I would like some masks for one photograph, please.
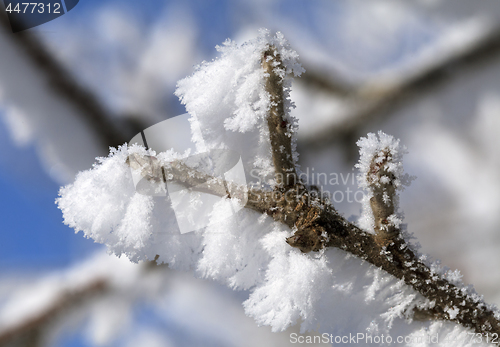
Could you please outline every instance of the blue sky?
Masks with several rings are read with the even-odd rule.
[[[34,146],[19,148],[14,145],[3,122],[0,122],[0,190],[2,194],[0,201],[0,271],[4,274],[8,272],[15,273],[19,271],[33,270],[62,267],[97,249],[98,245],[80,235],[75,235],[74,230],[62,224],[62,215],[54,203],[59,187],[46,173],[41,165]]]

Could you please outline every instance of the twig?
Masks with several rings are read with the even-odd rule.
[[[453,321],[482,334],[500,333],[500,322],[491,309],[477,297],[469,295],[466,290],[461,289],[435,273],[421,261],[404,239],[397,233],[392,233],[381,242],[374,235],[364,232],[338,214],[332,206],[316,196],[299,181],[294,179],[294,183],[275,187],[273,192],[265,191],[252,191],[255,197],[247,207],[266,214],[296,230],[293,236],[287,239],[288,243],[304,252],[317,251],[326,247],[336,247],[367,261],[403,281],[428,299],[435,305],[424,313],[429,317]],[[276,124],[285,117],[279,102],[275,102],[269,116],[272,120],[268,122],[276,174],[295,173],[295,169],[289,168],[294,163],[290,159],[291,152],[284,151],[280,144],[291,139]],[[278,100],[283,91],[276,90],[282,86],[276,76],[272,74],[272,66],[280,66],[279,57],[272,48],[264,53],[263,66],[269,74],[267,86],[273,100]],[[178,171],[174,172],[184,184],[195,186],[212,179],[199,173],[178,163],[174,165]],[[389,208],[375,215],[383,219],[394,213],[394,205],[390,204]],[[219,196],[227,196],[220,182],[214,193]],[[449,310],[459,308],[457,315],[450,316]],[[385,189],[389,199],[394,199],[394,193]],[[377,213],[377,200],[371,205]],[[378,174],[386,176],[390,174],[379,170]]]
[[[200,171],[189,166],[186,161],[181,159],[170,162],[168,165],[161,165],[156,157],[149,156],[143,157],[137,154],[130,154],[126,160],[126,164],[135,170],[141,170],[141,177],[158,186],[169,182],[178,184],[190,189],[220,197],[238,198],[241,202],[247,197],[246,207],[259,211],[264,211],[267,207],[264,201],[270,201],[272,192],[267,192],[254,188],[248,188],[223,179],[220,177],[216,177]]]
[[[271,105],[267,119],[272,150],[272,154],[275,171],[276,183],[281,186],[288,187],[295,185],[297,176],[295,166],[292,150],[292,142],[291,126],[285,114],[284,101],[283,77],[277,74],[276,70],[284,71],[283,65],[275,47],[271,47],[263,53],[262,66],[267,74],[265,87],[270,96],[270,101]]]
[[[275,167],[277,178],[281,177],[275,190],[283,193],[280,199],[266,199],[274,192],[262,191],[251,191],[261,199],[253,200],[246,206],[266,214],[296,230],[294,235],[286,241],[291,245],[305,252],[316,251],[326,247],[336,247],[367,261],[403,281],[435,304],[426,313],[436,319],[443,319],[455,322],[482,334],[500,333],[500,323],[491,309],[478,298],[471,296],[445,279],[441,278],[422,262],[408,244],[400,237],[393,238],[389,243],[383,246],[378,243],[372,235],[361,230],[338,214],[332,206],[318,198],[300,182],[296,179],[296,172],[291,149],[291,135],[288,131],[283,104],[282,80],[274,73],[274,68],[281,65],[280,58],[272,47],[264,54],[263,67],[269,74],[266,87],[271,96],[272,103],[268,123]],[[0,335],[0,344],[12,343],[27,333],[34,342],[39,341],[39,334],[47,322],[60,315],[68,308],[83,302],[87,295],[105,290],[106,282],[96,282],[74,292],[65,294],[45,312]],[[181,177],[185,177],[184,184],[196,186],[209,181],[210,177],[185,174],[190,170],[180,164],[170,166],[171,172],[160,171],[162,176],[172,174],[182,181]],[[410,83],[416,87],[428,79],[431,81],[439,75],[439,68],[435,71]],[[212,191],[223,196],[227,196],[228,185],[219,185]],[[449,313],[449,308],[459,308],[458,313],[452,317]],[[466,59],[462,57],[460,61],[466,64]],[[284,178],[294,177],[293,182]]]
[[[378,243],[383,246],[391,242],[398,235],[398,228],[393,224],[389,222],[389,217],[394,214],[395,210],[396,187],[393,182],[394,180],[394,174],[388,170],[387,163],[392,160],[390,158],[391,154],[388,148],[381,151],[382,157],[374,156],[370,164],[370,168],[366,178],[374,195],[370,199],[370,205],[374,218],[374,224],[375,238]],[[384,183],[382,177],[388,178]]]
[[[245,206],[258,212],[267,214],[277,221],[297,230],[286,242],[304,252],[316,251],[328,247],[335,247],[352,254],[374,265],[401,280],[435,304],[432,308],[417,313],[421,316],[452,321],[481,334],[500,334],[500,322],[491,309],[478,297],[469,295],[467,291],[456,286],[432,271],[427,265],[422,262],[402,237],[398,235],[382,245],[373,235],[363,231],[340,215],[330,204],[326,203],[301,184],[297,184],[278,199],[271,191],[249,190],[253,196]],[[184,166],[178,173],[182,176],[189,172],[188,177],[196,177],[192,180],[175,179],[187,187],[192,187],[214,179],[209,176]],[[223,197],[227,197],[224,189],[216,188],[207,192]],[[452,317],[448,311],[458,307],[459,313]],[[243,191],[248,188],[234,185],[231,189]],[[176,166],[180,168],[183,164],[180,161]],[[212,187],[220,187],[224,185],[220,183]]]
[[[375,224],[377,235],[366,233],[339,215],[332,206],[320,197],[314,196],[313,192],[297,181],[286,190],[277,190],[284,193],[280,198],[269,201],[267,205],[261,206],[261,212],[271,215],[274,219],[283,223],[296,230],[293,236],[287,239],[287,243],[303,252],[317,251],[326,247],[335,247],[355,255],[384,270],[412,287],[435,305],[424,313],[435,319],[450,320],[483,335],[495,333],[500,335],[500,320],[489,307],[477,297],[469,295],[465,289],[459,288],[434,272],[422,262],[396,229],[385,229],[383,223],[394,211],[395,188],[391,178],[391,173],[386,171],[385,164],[389,159],[387,152],[383,158],[373,159],[370,167],[372,178],[381,181],[382,175],[390,181],[386,184],[375,184],[371,204],[376,219]],[[275,137],[280,136],[274,122],[268,122],[273,153],[273,158],[282,152]],[[275,172],[292,172],[289,162],[274,160]],[[419,80],[434,79],[439,70],[435,70],[424,78],[416,79],[412,84],[417,87]],[[458,308],[458,314],[450,315],[450,308],[455,313]],[[272,60],[279,60],[278,56],[274,55]],[[500,47],[500,34],[497,39]],[[270,118],[276,115],[271,111]],[[264,55],[265,61],[268,54],[267,51]],[[275,83],[274,88],[281,86]],[[278,90],[273,94],[280,95]],[[268,71],[268,66],[263,66]],[[462,55],[461,60],[466,59]],[[387,199],[391,200],[388,204]]]
[[[131,289],[114,281],[112,273],[102,274],[97,274],[79,287],[73,288],[61,289],[57,297],[44,308],[35,314],[26,315],[24,319],[17,324],[12,324],[12,326],[4,327],[0,331],[0,347],[37,347],[43,345],[47,336],[53,328],[58,326],[65,317],[72,313],[84,309],[94,302],[110,296],[124,293],[128,295],[131,293],[123,291]],[[154,260],[145,262],[140,265],[141,276],[146,275],[154,271],[162,271],[168,268],[167,264],[157,265],[158,255]]]

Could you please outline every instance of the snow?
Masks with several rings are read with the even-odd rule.
[[[377,186],[381,183],[387,183],[390,179],[386,176],[382,176],[380,182],[377,181],[377,177],[374,173],[370,172],[370,167],[373,159],[375,163],[381,163],[385,161],[386,156],[387,160],[383,168],[394,175],[393,184],[397,189],[402,190],[404,185],[409,185],[410,177],[404,174],[402,159],[404,154],[407,153],[406,147],[400,146],[399,141],[379,130],[378,134],[369,133],[366,137],[362,137],[357,143],[359,149],[360,157],[359,161],[356,165],[360,172],[358,176],[358,183],[362,188],[369,189],[372,185]],[[388,151],[388,154],[383,153]]]
[[[98,163],[90,170],[79,173],[74,183],[62,188],[57,203],[64,215],[64,223],[78,231],[83,231],[84,235],[108,246],[109,250],[118,255],[124,254],[132,260],[136,262],[140,260],[153,260],[156,255],[160,256],[159,261],[167,263],[173,268],[186,269],[191,266],[193,256],[200,243],[200,239],[196,234],[192,233],[181,235],[177,226],[174,213],[168,196],[162,197],[154,197],[142,195],[135,191],[131,169],[126,163],[127,157],[132,154],[155,155],[154,151],[147,152],[144,148],[136,145],[130,147],[124,145],[117,149],[112,150],[109,158],[98,158]],[[165,152],[159,158],[167,163],[175,158],[175,154]]]
[[[134,261],[155,259],[156,254],[160,256],[159,261],[164,262],[175,268],[194,268],[201,247],[211,248],[201,244],[201,237],[199,233],[180,234],[176,221],[180,218],[188,220],[197,218],[197,201],[195,195],[190,196],[189,207],[177,213],[180,207],[168,196],[143,196],[134,190],[133,176],[126,162],[129,157],[150,155],[157,156],[155,152],[136,145],[124,145],[117,149],[112,149],[108,158],[99,158],[93,169],[79,173],[74,183],[62,188],[57,203],[63,214],[65,223],[77,231],[83,231],[84,235],[106,245],[110,251],[118,255],[124,254]],[[255,168],[256,163],[261,166],[260,177],[264,178],[272,172],[266,117],[270,99],[264,88],[264,72],[261,66],[262,53],[271,45],[275,46],[284,64],[284,70],[277,72],[282,75],[299,74],[303,71],[297,61],[298,55],[289,48],[283,36],[279,33],[272,37],[268,31],[263,30],[257,39],[239,46],[231,41],[226,41],[223,47],[218,48],[222,54],[221,58],[199,66],[193,75],[179,82],[177,93],[191,115],[192,141],[196,144],[198,153],[216,149],[230,149],[240,153],[245,169]],[[180,157],[173,152],[161,152],[157,157],[161,165],[168,166],[170,161]],[[215,214],[207,231],[215,229],[218,222]],[[205,234],[222,235],[235,225],[221,228],[222,234],[210,232]],[[140,166],[139,161],[130,159],[131,167]],[[220,270],[205,269],[200,270],[208,274]],[[290,87],[290,81],[285,79],[286,92]],[[247,266],[249,260],[245,259],[241,266]],[[245,280],[241,278],[242,286],[246,288]],[[287,109],[294,106],[288,101]],[[233,286],[238,287],[240,283],[235,282]],[[212,239],[205,236],[205,241]],[[244,248],[244,243],[237,248]],[[238,277],[245,277],[239,272]],[[176,215],[171,207],[172,202]]]
[[[200,339],[209,344],[227,346],[249,346],[264,345],[271,342],[280,346],[287,344],[288,336],[272,334],[268,329],[258,328],[252,319],[245,316],[241,307],[241,301],[231,290],[223,288],[210,281],[202,281],[182,272],[172,271],[166,267],[159,268],[151,267],[146,264],[134,264],[125,258],[120,259],[103,252],[99,252],[69,269],[55,271],[38,279],[32,279],[2,291],[2,300],[0,304],[0,333],[44,312],[47,308],[52,307],[63,294],[78,290],[96,280],[105,279],[109,292],[87,301],[60,320],[53,322],[54,330],[74,331],[76,326],[82,326],[85,344],[99,346],[113,344],[136,346],[176,346],[183,343],[194,344]],[[145,325],[141,317],[137,317],[137,309],[142,310],[145,305],[148,310],[148,321],[155,321],[155,326]],[[56,341],[49,341],[48,345],[57,345]],[[4,277],[1,283],[6,284]]]
[[[428,252],[444,259],[446,264],[462,269],[465,281],[474,283],[489,301],[499,302],[498,242],[497,233],[499,200],[498,157],[498,64],[486,64],[481,73],[474,71],[438,90],[422,102],[398,112],[388,121],[365,123],[360,134],[381,129],[402,139],[412,151],[411,156],[405,158],[405,167],[419,176],[419,182],[401,196],[406,218]],[[454,54],[474,41],[483,32],[465,21],[457,21],[450,27],[450,19],[465,7],[462,16],[471,17],[472,12],[495,16],[495,9],[484,11],[489,6],[445,1],[448,11],[421,13],[409,3],[393,5],[350,1],[318,2],[302,11],[282,1],[245,3],[242,25],[253,31],[253,20],[282,29],[307,64],[335,80],[336,74],[331,70],[339,70],[347,81],[373,76],[370,80],[392,86],[424,68],[434,66],[435,60]],[[140,112],[149,121],[164,119],[165,114],[176,114],[167,96],[178,78],[185,75],[193,63],[213,54],[199,49],[214,34],[202,35],[203,23],[179,14],[171,4],[160,21],[167,24],[154,25],[150,33],[136,21],[136,14],[122,18],[116,5],[100,16],[98,10],[85,18],[89,25],[79,32],[67,25],[50,34],[57,43],[52,50],[86,83],[118,111]],[[62,151],[68,150],[69,155],[46,166],[53,173],[62,173],[69,181],[74,177],[65,173],[89,167],[96,153],[83,141],[70,148],[68,139],[58,134],[51,134],[37,124],[63,125],[40,116],[30,100],[15,97],[12,91],[4,91],[4,114],[15,141],[21,145],[51,141]],[[294,86],[292,98],[298,105],[295,115],[301,120],[299,136],[312,137],[329,123],[341,124],[352,112],[352,106],[333,96],[303,84]],[[315,168],[323,167],[322,172],[351,172],[346,146],[326,147],[321,157],[306,148],[301,149],[302,156]],[[206,266],[209,271],[197,273],[227,283],[233,267],[217,260],[217,252],[227,250],[227,260],[239,255],[244,243],[236,246],[229,241],[221,247],[208,240],[206,251],[213,250]],[[442,338],[449,336],[458,340],[444,345],[459,346],[466,345],[467,332],[449,323],[434,322],[421,328],[411,325],[412,335],[439,333]],[[182,288],[184,301],[194,306],[188,314],[180,304],[175,313],[193,328],[208,323],[191,318],[200,315],[193,298],[201,299],[207,293],[194,291],[187,285]],[[148,332],[131,341],[130,345],[158,344],[159,336]],[[360,307],[358,315],[373,315],[356,301],[349,301],[337,311],[341,314]],[[382,280],[371,277],[366,286],[379,291],[390,277],[382,275]],[[227,299],[223,298],[204,313],[217,313],[219,319],[226,316],[220,305]],[[353,203],[347,208],[339,203],[334,206],[348,215],[358,212],[358,204]],[[59,111],[67,118],[71,114],[55,106],[60,100],[49,99],[55,117]],[[22,67],[11,73],[22,81],[37,75],[30,73],[20,74]],[[75,133],[89,131],[77,122],[68,122]],[[254,279],[247,273],[248,284],[261,281],[265,268]],[[354,288],[353,281],[338,285],[347,293]],[[454,283],[461,282],[461,275],[449,273],[446,277]],[[157,213],[150,221],[157,224],[168,222],[169,215],[162,221]],[[228,228],[219,229],[235,238],[239,231]],[[12,47],[2,42],[2,58]],[[366,268],[356,265],[349,270],[364,273]],[[268,157],[265,153],[258,158],[264,168]],[[15,67],[14,60],[2,59],[7,67]],[[269,338],[252,345],[273,345]],[[379,302],[373,294],[366,295],[367,302]],[[178,301],[172,300],[162,308],[165,312]],[[393,332],[409,331],[402,327],[393,324]],[[162,202],[168,210],[168,202],[154,198],[155,207]],[[145,232],[135,243],[148,239]],[[218,30],[216,34],[239,36]],[[330,262],[328,266],[335,268],[340,262]],[[229,345],[237,345],[240,339],[233,339]],[[38,90],[40,101],[47,97]],[[267,221],[262,234],[269,232]],[[224,276],[214,274],[219,267]],[[413,343],[406,345],[422,346],[426,343]],[[84,148],[86,155],[76,154]],[[232,29],[241,31],[241,25]],[[148,209],[146,201],[141,208]],[[238,10],[236,5],[229,12]]]
[[[244,304],[246,313],[255,318],[259,324],[270,325],[274,331],[282,331],[297,323],[300,317],[303,321],[301,331],[306,331],[305,327],[313,328],[318,324],[314,315],[314,307],[321,297],[322,292],[328,285],[328,281],[331,277],[331,271],[328,266],[326,258],[320,256],[317,260],[312,256],[304,254],[296,249],[291,250],[283,240],[291,235],[290,231],[282,230],[277,226],[275,231],[266,236],[262,241],[266,250],[272,257],[266,273],[266,281],[252,292],[249,298]]]
[[[269,180],[274,170],[271,164],[269,138],[266,120],[266,115],[270,106],[268,94],[265,90],[265,74],[261,66],[263,53],[270,45],[274,45],[284,65],[284,71],[275,71],[284,78],[284,93],[286,113],[295,106],[289,99],[291,84],[291,76],[299,76],[304,71],[298,61],[298,54],[291,49],[281,33],[277,33],[273,38],[268,30],[261,30],[257,38],[241,45],[227,39],[222,46],[216,46],[221,56],[215,60],[198,65],[194,74],[178,82],[175,94],[180,98],[191,118],[192,126],[200,128],[200,133],[194,135],[193,140],[197,145],[198,152],[216,148],[230,148],[241,153],[244,166],[248,174],[252,168],[259,168],[259,177],[263,180]],[[287,115],[291,130],[295,128],[295,119]]]
[[[204,248],[203,253],[196,268],[202,277],[218,280],[235,289],[249,289],[262,282],[264,277],[264,271],[269,261],[269,255],[264,252],[260,239],[272,230],[274,221],[268,216],[244,209],[226,218],[232,208],[232,201],[228,199],[219,201],[212,212],[212,218],[203,235],[203,242]]]
[[[74,183],[62,188],[57,203],[63,214],[65,223],[86,236],[106,245],[109,251],[118,255],[125,255],[134,262],[158,258],[158,263],[168,263],[172,269],[191,270],[197,276],[218,281],[234,289],[249,290],[249,297],[243,304],[246,314],[262,325],[269,325],[273,331],[283,331],[299,323],[301,332],[316,330],[338,335],[351,333],[424,335],[429,336],[436,331],[445,336],[462,335],[465,329],[437,322],[429,323],[413,321],[412,312],[415,307],[426,308],[432,304],[405,284],[372,265],[339,249],[304,254],[284,242],[293,231],[269,217],[244,208],[233,214],[237,201],[230,198],[219,199],[214,205],[207,227],[185,234],[180,233],[169,196],[147,196],[136,192],[131,169],[125,161],[132,156],[153,156],[159,166],[167,166],[181,155],[172,151],[157,153],[140,146],[123,144],[106,158],[100,158],[92,169],[79,173]],[[220,48],[221,58],[200,64],[193,75],[179,82],[177,93],[191,115],[192,135],[198,153],[216,149],[232,149],[240,152],[246,169],[259,165],[259,177],[267,177],[272,171],[265,119],[270,102],[262,84],[265,76],[260,66],[262,53],[270,43],[275,45],[285,64],[284,74],[301,74],[296,53],[290,50],[280,33],[273,37],[263,30],[258,38],[242,45],[228,41]],[[399,191],[410,182],[410,177],[403,172],[402,157],[406,150],[392,136],[379,132],[360,139],[359,183],[367,192],[368,200],[373,187],[387,181],[389,177],[371,177],[370,168],[372,161],[384,164],[384,169],[393,176],[390,180]],[[366,199],[360,224],[367,230],[374,229]],[[397,213],[388,219],[398,228],[402,217]],[[450,308],[449,315],[457,315],[455,308]],[[196,196],[191,196],[193,206],[197,204]],[[436,265],[436,273],[443,273],[443,269]],[[98,332],[99,338],[105,340],[106,334]],[[294,106],[288,101],[287,110]]]
[[[374,232],[375,223],[370,201],[373,196],[374,189],[378,187],[383,187],[390,182],[398,190],[402,190],[404,186],[408,186],[414,177],[404,174],[403,163],[403,155],[407,152],[405,147],[400,145],[399,141],[379,130],[378,134],[369,133],[367,137],[363,137],[356,143],[359,147],[360,158],[355,167],[359,169],[359,173],[357,177],[359,187],[364,189],[366,193],[363,197],[362,202],[362,212],[358,222],[360,227],[364,230],[370,232]],[[399,200],[397,194],[392,198],[395,214],[390,215],[387,219],[389,223],[399,229],[399,227],[402,222],[402,214],[397,212]],[[391,180],[385,174],[378,178],[378,170],[384,170],[394,176]],[[373,170],[373,163],[378,164],[384,163],[375,173]],[[383,195],[384,203],[389,204],[389,197],[384,190]]]
[[[219,281],[235,289],[251,289],[250,296],[244,304],[245,312],[259,323],[272,326],[273,331],[282,331],[301,321],[301,331],[316,330],[340,333],[357,329],[362,332],[370,326],[385,331],[405,321],[407,310],[417,305],[425,305],[425,301],[410,289],[392,277],[357,258],[347,255],[343,251],[334,249],[318,254],[303,254],[298,250],[290,247],[283,241],[292,234],[286,226],[274,222],[271,218],[246,209],[240,211],[228,219],[223,218],[232,208],[232,200],[221,200],[214,209],[210,224],[203,233],[177,234],[174,229],[166,232],[167,218],[158,219],[160,215],[165,215],[165,204],[156,212],[158,202],[166,199],[135,194],[130,170],[124,161],[129,153],[156,154],[138,146],[123,146],[112,152],[109,158],[101,158],[99,164],[89,171],[79,174],[74,184],[63,188],[58,202],[63,211],[66,223],[84,231],[85,235],[107,244],[110,250],[118,254],[124,253],[133,260],[152,259],[156,253],[160,255],[160,261],[168,262],[171,267],[184,269],[193,268],[199,276]],[[107,340],[106,333],[95,328],[96,340]],[[331,312],[350,312],[339,316]],[[373,318],[369,321],[363,320],[364,315]]]
[[[452,307],[454,308],[447,308],[447,310],[445,310],[449,315],[450,319],[455,319],[458,314],[459,314],[460,310],[458,307],[454,306]]]

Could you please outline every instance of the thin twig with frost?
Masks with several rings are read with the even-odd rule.
[[[309,204],[284,199],[262,211],[272,216],[277,220],[297,229],[294,235],[286,241],[293,247],[297,247],[304,252],[316,251],[325,247],[336,247],[351,253],[381,268],[415,289],[432,302],[433,306],[425,311],[428,316],[437,319],[451,320],[482,334],[500,334],[500,317],[476,295],[471,295],[463,288],[459,288],[442,278],[421,261],[412,248],[398,232],[398,228],[388,221],[389,217],[394,214],[396,184],[392,156],[397,155],[392,148],[387,147],[377,152],[370,158],[365,179],[373,192],[370,203],[375,219],[375,235],[365,232],[346,220],[330,205],[319,199]],[[275,143],[271,142],[274,153],[282,151]],[[312,197],[312,191],[305,191],[302,196]],[[304,185],[296,186],[290,188],[304,190]],[[459,308],[458,313],[449,313],[452,308]],[[282,172],[283,168],[276,167],[276,173]],[[283,201],[285,206],[279,206]],[[271,133],[276,130],[270,128]]]
[[[274,166],[276,171],[276,183],[288,187],[294,185],[295,181],[291,181],[287,178],[293,178],[297,177],[294,160],[292,153],[292,139],[290,122],[285,116],[284,100],[283,77],[278,74],[278,72],[285,73],[279,55],[274,47],[270,47],[263,55],[262,65],[267,75],[266,80],[266,90],[270,96],[270,108],[267,120],[268,126],[270,133],[270,140],[273,151],[272,153]]]

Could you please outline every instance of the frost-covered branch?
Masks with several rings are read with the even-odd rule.
[[[497,58],[500,53],[500,27],[496,25],[482,30],[477,34],[460,41],[458,47],[442,57],[437,57],[427,64],[419,66],[418,70],[407,74],[400,80],[386,80],[378,78],[374,81],[356,88],[346,86],[340,90],[335,80],[330,86],[327,79],[309,79],[308,82],[326,91],[342,97],[347,105],[350,105],[348,114],[341,123],[336,123],[301,138],[299,143],[304,146],[322,147],[327,146],[339,140],[351,140],[355,135],[359,136],[358,131],[366,122],[390,117],[398,109],[405,107],[419,99],[449,85],[465,74],[489,64],[497,64]],[[464,28],[463,30],[474,31],[475,28]]]
[[[309,201],[310,205],[306,204],[306,199],[311,199],[311,192],[302,192],[302,201],[295,201],[293,207],[281,205],[282,201],[273,202],[269,199],[270,193],[260,192],[260,204],[252,204],[251,208],[257,211],[272,216],[275,220],[297,228],[297,232],[286,241],[292,246],[299,248],[302,252],[316,251],[328,247],[335,247],[357,256],[386,271],[413,288],[428,299],[428,306],[419,307],[415,309],[415,319],[441,319],[453,321],[482,334],[500,334],[500,317],[494,309],[482,301],[481,297],[467,288],[455,285],[425,263],[402,236],[394,232],[388,239],[386,233],[382,235],[383,243],[378,234],[374,235],[366,232],[346,220],[333,207],[313,199]],[[387,163],[381,160],[381,167]],[[391,214],[395,213],[392,205]]]
[[[379,132],[378,136],[370,133],[367,138],[361,138],[358,142],[360,149],[360,159],[356,167],[360,170],[359,185],[367,191],[363,201],[363,213],[359,223],[363,229],[374,232],[376,240],[381,246],[386,245],[398,236],[402,217],[397,212],[399,199],[397,191],[410,184],[411,177],[404,173],[402,162],[406,148],[399,145],[399,140],[395,140],[392,136]]]
[[[288,188],[296,184],[297,177],[292,147],[292,134],[294,130],[293,124],[285,110],[285,104],[287,97],[283,80],[286,74],[282,61],[275,47],[271,47],[263,53],[262,65],[266,74],[265,78],[266,82],[265,86],[266,90],[269,94],[270,102],[269,113],[267,120],[270,136],[270,142],[272,150],[272,154],[275,171],[276,183]]]
[[[368,193],[364,198],[363,215],[359,223],[367,232],[346,220],[336,212],[334,208],[318,199],[307,207],[304,213],[307,227],[305,233],[301,225],[302,219],[295,226],[297,230],[287,243],[307,252],[312,244],[322,247],[336,247],[353,254],[384,270],[412,287],[428,299],[427,307],[416,307],[417,317],[422,317],[454,321],[481,334],[500,334],[500,314],[482,301],[481,297],[467,288],[453,283],[444,277],[423,260],[405,239],[405,235],[399,232],[401,220],[397,210],[398,204],[397,190],[408,184],[412,178],[403,173],[402,156],[406,150],[391,136],[379,132],[378,137],[372,134],[358,141],[361,157],[357,166],[360,170],[360,186],[366,189]],[[294,210],[287,219],[297,220]]]
[[[407,183],[410,178],[402,173],[401,159],[404,149],[390,136],[380,133],[380,143],[373,134],[360,142],[361,156],[359,167],[362,173],[362,183],[372,194],[367,196],[368,205],[373,213],[372,221],[375,234],[368,233],[345,219],[330,205],[305,188],[302,184],[296,184],[293,188],[295,194],[284,195],[282,199],[272,199],[272,192],[258,191],[252,193],[259,199],[251,199],[247,207],[270,216],[275,220],[286,225],[295,230],[295,234],[287,239],[287,243],[305,253],[316,251],[330,247],[335,247],[361,258],[391,274],[413,288],[428,300],[425,305],[415,308],[413,314],[415,319],[439,319],[453,321],[482,334],[500,334],[500,315],[491,307],[485,304],[479,295],[467,288],[448,280],[425,262],[425,258],[418,255],[413,248],[398,231],[400,222],[396,217],[397,200],[396,189]],[[181,164],[175,164],[176,168],[183,166],[181,171],[170,171],[172,178],[183,182],[188,188],[213,179]],[[223,189],[215,189],[210,192],[218,196],[229,198]],[[225,187],[222,183],[213,186]],[[242,186],[233,189],[243,190]],[[192,177],[188,181],[184,177]]]
[[[330,241],[328,247],[338,247],[359,257],[388,272],[416,290],[429,300],[429,307],[417,308],[416,320],[422,317],[449,320],[460,324],[465,327],[473,329],[477,333],[484,334],[500,334],[500,316],[493,306],[486,305],[478,294],[469,292],[469,288],[457,286],[432,269],[419,258],[415,252],[402,237],[398,237],[385,247],[381,247],[373,236],[361,230],[341,217],[333,213],[320,219],[318,223],[322,225],[330,225],[329,232]]]
[[[239,185],[225,179],[211,175],[194,166],[190,166],[186,160],[178,159],[165,164],[161,163],[157,157],[148,155],[141,155],[137,153],[131,153],[126,160],[126,164],[134,170],[139,170],[142,177],[150,183],[160,189],[164,189],[164,184],[169,183],[175,183],[189,189],[196,189],[197,192],[201,192],[224,198],[234,198],[242,200],[248,191],[248,187]],[[254,199],[250,199],[245,206],[259,211],[268,208]],[[266,192],[253,188],[251,194],[257,196],[264,201],[269,201],[270,192]]]
[[[476,294],[469,294],[465,288],[460,288],[442,278],[421,261],[399,232],[401,221],[396,213],[398,202],[396,190],[409,183],[410,179],[407,175],[403,176],[402,157],[405,150],[390,136],[380,133],[380,143],[373,134],[359,143],[362,149],[359,167],[362,173],[362,185],[370,192],[367,197],[372,214],[374,236],[365,233],[339,215],[332,206],[320,202],[305,204],[304,198],[311,199],[312,191],[305,191],[300,182],[295,182],[294,189],[301,194],[301,200],[294,199],[290,201],[285,198],[261,211],[297,230],[287,241],[291,246],[299,248],[302,252],[317,251],[324,247],[337,247],[356,255],[383,269],[411,286],[429,300],[431,306],[417,309],[421,317],[424,310],[428,317],[455,321],[482,334],[500,333],[500,316],[484,304]],[[438,81],[443,69],[450,63],[470,63],[481,59],[486,46],[490,46],[491,42],[500,42],[500,32],[496,32],[480,41],[472,49],[454,57],[444,64],[430,69],[408,81],[405,87],[394,91],[395,95],[388,95],[381,103],[394,102],[395,98],[419,88],[427,88]],[[282,170],[286,166],[276,159],[276,153],[283,153],[276,146],[278,136],[283,136],[275,120],[271,121],[278,111],[273,109],[268,121],[276,173],[295,172],[295,168]],[[263,65],[271,77],[266,86],[268,90],[277,90],[268,86],[276,78],[269,69],[269,65]],[[275,95],[280,93],[271,92],[272,100]],[[265,51],[264,58],[271,54]]]
[[[297,172],[294,146],[295,120],[289,117],[288,85],[287,74],[302,72],[295,53],[280,34],[272,38],[265,30],[258,39],[241,46],[226,41],[220,59],[200,65],[193,75],[179,82],[177,93],[192,115],[193,137],[200,155],[214,150],[240,149],[243,163],[257,170],[251,176],[264,179],[273,173],[275,178],[265,185],[242,187],[198,171],[202,165],[186,166],[179,153],[172,151],[157,153],[142,147],[125,145],[113,150],[108,158],[101,158],[94,168],[78,175],[74,183],[61,189],[58,203],[64,215],[65,223],[104,244],[115,254],[125,254],[134,261],[156,258],[175,269],[192,269],[202,277],[218,280],[235,289],[251,289],[250,297],[244,304],[246,311],[260,323],[271,325],[274,330],[284,330],[302,317],[304,329],[316,329],[322,316],[327,327],[335,312],[314,306],[336,287],[333,267],[328,266],[331,252],[353,255],[371,265],[378,271],[390,274],[415,292],[407,297],[400,297],[386,315],[415,319],[430,318],[454,322],[482,334],[500,333],[500,314],[470,288],[463,285],[458,277],[427,261],[409,242],[398,211],[397,190],[409,180],[402,170],[403,149],[395,139],[382,133],[360,140],[361,158],[358,166],[361,170],[360,185],[368,191],[360,226],[346,220],[334,207],[296,177],[291,181],[289,177]],[[201,187],[217,197],[207,223],[193,232],[181,234],[175,216],[194,219],[199,218],[199,195],[184,191],[184,196],[189,203],[175,213],[169,207],[177,204],[166,195],[160,197],[138,194],[132,179],[131,167],[153,182],[177,181],[186,187]],[[231,193],[235,189],[240,192],[249,191],[247,209],[236,210],[238,197]],[[381,286],[375,282],[373,292]]]

